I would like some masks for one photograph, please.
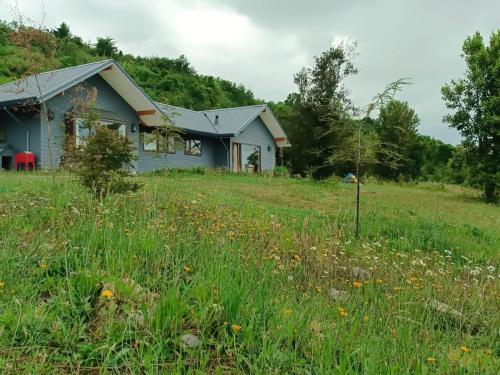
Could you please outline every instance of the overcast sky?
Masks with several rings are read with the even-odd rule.
[[[109,36],[115,39],[119,48],[127,53],[173,57],[185,54],[199,73],[218,76],[243,84],[254,91],[257,98],[276,101],[285,99],[288,93],[295,91],[292,75],[302,67],[310,65],[314,56],[325,50],[334,43],[347,38],[358,41],[358,56],[356,61],[361,73],[348,82],[352,97],[358,105],[363,105],[389,82],[401,77],[412,77],[413,85],[405,88],[399,97],[415,108],[421,120],[420,132],[451,143],[457,143],[461,140],[458,134],[440,121],[446,110],[441,99],[440,88],[446,82],[463,74],[464,64],[460,56],[461,45],[466,36],[479,30],[487,39],[493,30],[500,28],[500,0],[358,0],[354,1],[318,0],[177,0],[45,0],[45,25],[52,28],[64,21],[68,23],[72,32],[93,43],[98,36]],[[37,20],[41,19],[41,0],[18,0],[21,11]],[[11,19],[12,0],[0,0],[0,19]]]

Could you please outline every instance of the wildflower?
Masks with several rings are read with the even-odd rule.
[[[191,271],[190,267],[186,266],[184,266],[183,270],[185,270],[183,271],[187,273],[191,272]]]
[[[437,360],[433,357],[429,357],[428,356],[427,361],[429,364],[434,364],[436,361]]]
[[[376,279],[376,284],[382,284],[383,280],[382,282],[382,279]]]
[[[40,263],[39,266],[40,269],[45,270],[48,268],[48,265],[44,263]]]
[[[366,323],[369,319],[368,315],[365,315],[363,319]]]
[[[346,310],[344,308],[340,307],[339,306],[338,311],[341,318],[342,316],[342,318],[347,316],[348,315]]]
[[[5,285],[5,283],[4,282],[0,282],[0,289],[4,287]]]
[[[111,299],[113,295],[112,291],[108,290],[103,290],[101,293],[101,297],[109,299],[110,297]]]
[[[357,289],[361,288],[362,284],[363,286],[362,282],[360,282],[354,281],[353,283],[353,287]]]
[[[300,256],[298,255],[293,255],[293,260],[298,261],[300,261]]]
[[[462,353],[466,353],[470,352],[470,349],[469,348],[465,346],[461,346],[461,348],[460,348]]]
[[[318,293],[320,293],[322,289],[319,287],[317,287],[315,288]]]
[[[291,316],[293,312],[293,310],[291,309],[285,309],[283,312],[283,314],[287,317]]]
[[[241,326],[240,325],[232,324],[231,327],[232,331],[235,332],[235,333],[240,331],[241,330]]]

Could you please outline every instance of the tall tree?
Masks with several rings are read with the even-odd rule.
[[[53,33],[56,38],[62,39],[70,37],[71,35],[69,26],[64,22],[62,22],[60,26],[57,29],[53,30]]]
[[[111,58],[112,57],[118,52],[118,48],[116,47],[115,42],[112,38],[108,37],[99,37],[95,46],[96,50],[98,56]]]
[[[292,134],[290,138],[294,145],[306,157],[311,160],[310,166],[313,177],[318,178],[327,177],[334,172],[333,166],[328,161],[332,148],[337,144],[341,143],[349,129],[349,119],[352,115],[354,108],[347,89],[344,84],[345,78],[357,74],[353,61],[356,45],[340,44],[331,48],[314,58],[314,65],[310,68],[304,68],[295,75],[294,80],[299,90],[300,105],[296,106],[302,116],[309,120],[299,125],[307,129],[300,129],[300,133],[307,133],[307,137],[296,137]],[[300,146],[305,142],[307,147]]]
[[[500,185],[500,29],[491,35],[489,45],[485,45],[482,36],[477,32],[472,36],[467,38],[464,43],[462,56],[465,60],[466,66],[465,76],[457,80],[453,80],[442,87],[442,95],[448,109],[454,112],[444,117],[444,121],[449,123],[451,127],[458,129],[464,139],[463,145],[471,173],[471,182],[482,188],[485,199],[491,202],[498,200]]]
[[[407,103],[393,99],[384,104],[380,109],[379,115],[375,125],[375,130],[379,137],[382,144],[387,148],[391,148],[401,156],[401,161],[398,167],[389,166],[383,163],[376,166],[376,173],[382,177],[394,179],[400,176],[409,177],[415,177],[419,174],[420,164],[418,163],[417,146],[417,128],[420,122],[419,118],[415,112]],[[381,159],[384,156],[380,155]]]

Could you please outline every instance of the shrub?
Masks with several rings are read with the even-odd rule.
[[[135,158],[132,142],[106,126],[97,125],[93,127],[89,135],[85,137],[82,145],[77,148],[77,153],[76,172],[81,178],[84,185],[89,188],[97,195],[101,197],[109,193],[123,193],[129,191],[137,191],[140,187],[140,183],[129,181],[125,179],[129,174],[124,168],[132,166],[132,162]]]
[[[281,165],[279,166],[275,166],[273,170],[273,175],[277,177],[288,177],[290,176],[290,172],[288,168],[285,166]]]
[[[132,167],[132,163],[136,158],[132,142],[127,138],[121,135],[111,127],[99,124],[99,118],[95,108],[96,90],[93,90],[86,103],[77,103],[85,115],[83,126],[87,130],[88,135],[81,137],[78,145],[74,137],[66,137],[65,142],[65,151],[61,166],[74,171],[81,179],[83,185],[87,187],[97,196],[102,198],[109,193],[124,193],[130,191],[136,191],[140,188],[140,184],[126,179],[129,174],[126,169]]]

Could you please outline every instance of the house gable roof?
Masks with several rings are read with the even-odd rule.
[[[217,109],[202,111],[194,111],[157,102],[157,104],[165,115],[169,118],[174,125],[180,128],[196,133],[230,137],[238,135],[259,116],[280,148],[289,146],[286,134],[270,109],[266,104],[262,104],[250,106]],[[216,116],[218,116],[218,123],[216,126]]]
[[[156,105],[121,67],[112,59],[69,68],[61,69],[29,76],[0,86],[0,106],[20,105],[24,103],[38,103],[46,101],[72,87],[97,74],[103,78],[136,112],[144,124],[150,126],[157,126],[162,124],[162,115]]]

